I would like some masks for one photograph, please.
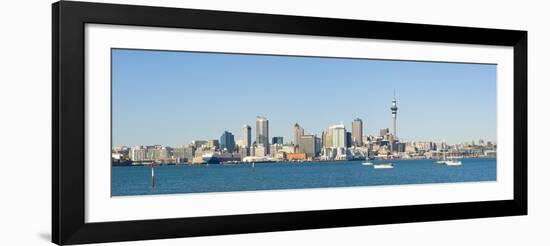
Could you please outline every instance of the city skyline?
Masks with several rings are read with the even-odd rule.
[[[390,107],[395,88],[399,105],[398,128],[398,137],[407,141],[443,141],[454,143],[482,139],[496,141],[496,65],[369,60],[363,59],[322,58],[252,55],[123,50],[114,49],[113,57],[113,145],[141,145],[158,144],[173,146],[187,144],[194,140],[218,139],[224,131],[234,134],[235,140],[243,138],[243,125],[258,125],[254,120],[260,114],[269,120],[265,138],[262,133],[262,140],[270,142],[272,137],[282,136],[286,143],[291,141],[296,122],[304,130],[305,135],[320,135],[327,126],[343,123],[348,131],[352,130],[352,120],[361,119],[363,135],[378,135],[380,128],[389,128],[393,131]],[[252,134],[257,141],[259,135],[255,127]],[[339,88],[339,83],[330,81],[347,81],[345,85]],[[439,82],[445,85],[436,83],[446,76],[449,82]],[[334,70],[329,74],[322,69]]]

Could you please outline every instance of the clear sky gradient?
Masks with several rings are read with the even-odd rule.
[[[258,114],[269,119],[270,137],[283,136],[286,143],[291,141],[293,123],[298,123],[304,127],[306,134],[320,134],[328,126],[343,122],[351,132],[351,121],[357,117],[363,119],[365,135],[378,135],[379,128],[391,128],[391,102],[395,88],[398,104],[397,123],[398,137],[404,141],[443,140],[452,143],[482,139],[496,141],[496,65],[330,58],[158,51],[113,49],[112,54],[112,129],[113,145],[148,145],[157,144],[176,146],[189,143],[193,140],[219,139],[224,130],[232,132],[236,140],[242,138],[242,125],[252,125],[253,137],[255,133],[255,119]]]

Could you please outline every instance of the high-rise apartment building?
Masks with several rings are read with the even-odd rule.
[[[247,147],[251,147],[252,145],[251,127],[248,125],[244,125],[243,128],[243,145]]]
[[[353,120],[352,125],[352,145],[358,147],[364,146],[363,145],[363,122],[361,119],[357,118]]]
[[[269,154],[269,122],[267,118],[261,116],[257,116],[256,121],[256,141],[257,145],[261,145],[264,146],[266,154]]]
[[[234,136],[231,132],[225,131],[224,131],[221,136],[220,139],[219,144],[220,142],[220,149],[228,152],[231,153],[235,150],[235,143]]]
[[[300,139],[298,146],[298,152],[301,153],[305,153],[307,158],[310,159],[314,158],[316,155],[316,136],[314,135],[302,135]]]
[[[304,128],[303,128],[297,123],[296,123],[293,128],[293,134],[294,140],[293,144],[296,145],[298,145],[301,137],[302,136],[304,135]]]

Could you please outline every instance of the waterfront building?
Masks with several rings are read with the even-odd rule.
[[[176,147],[172,149],[172,158],[176,159],[184,157],[183,156],[184,146],[180,146],[182,147]]]
[[[322,143],[322,147],[325,148],[331,148],[332,146],[332,130],[328,128],[322,133],[322,140],[321,138]]]
[[[271,144],[270,149],[270,156],[275,157],[276,157],[276,155],[280,150],[281,152],[283,148],[283,144],[279,144],[278,143],[274,144]]]
[[[298,152],[301,153],[305,153],[307,158],[309,159],[313,159],[316,155],[316,136],[314,135],[302,135],[300,139],[298,145]]]
[[[416,153],[416,149],[414,145],[412,144],[407,144],[405,148],[405,152],[409,154],[413,154]]]
[[[281,144],[282,146],[283,142],[283,137],[281,136],[277,137],[273,137],[272,140],[272,144]]]
[[[316,156],[319,156],[320,155],[322,146],[321,145],[321,138],[317,137],[315,137],[315,150]]]
[[[373,145],[371,149],[373,152],[378,152],[382,146],[380,145]]]
[[[254,148],[253,147],[254,152],[254,156],[259,157],[264,157],[268,154],[267,149],[267,148],[262,145],[259,145]]]
[[[416,141],[418,142],[414,142],[414,144],[417,150],[424,151],[429,151],[435,149],[433,143],[428,141]]]
[[[286,144],[282,146],[282,151],[283,151],[287,153],[295,153],[296,151],[296,146],[293,144]]]
[[[316,152],[321,154],[321,159],[326,160],[331,160],[335,159],[338,155],[338,149],[344,149],[339,152],[344,153],[346,149],[350,147],[352,143],[352,133],[346,131],[345,127],[342,123],[337,125],[333,125],[323,131],[320,141],[319,147],[317,148]]]
[[[183,147],[183,153],[182,158],[187,161],[189,162],[192,161],[195,155],[195,151],[196,149],[194,145],[187,145]]]
[[[336,149],[332,148],[322,148],[321,153],[321,160],[334,160],[336,156]]]
[[[338,147],[340,148],[334,148],[336,151],[336,157],[333,159],[338,160],[349,160],[352,156],[350,150],[346,148]]]
[[[366,136],[362,136],[363,146],[367,145],[371,140],[371,137],[364,135]]]
[[[351,132],[346,132],[346,139],[345,139],[346,141],[345,146],[346,148],[350,148],[352,145],[353,140],[351,139],[353,139],[352,134]]]
[[[287,154],[287,159],[291,161],[296,160],[306,160],[307,158],[306,154],[304,153],[287,153],[286,156]]]
[[[250,148],[245,146],[238,146],[238,151],[239,155],[241,158],[241,160],[251,155]]]
[[[281,150],[280,150],[278,151],[277,151],[275,155],[275,159],[280,160],[286,160],[287,158],[287,153]]]
[[[358,147],[363,146],[363,123],[361,119],[357,118],[353,120],[352,125],[352,140],[353,146]]]
[[[389,128],[381,128],[380,131],[379,136],[385,138],[389,133]]]
[[[390,154],[389,150],[388,150],[387,146],[382,146],[377,150],[378,156],[386,156]]]
[[[344,125],[342,124],[338,124],[340,125],[334,125],[329,127],[329,132],[331,132],[332,138],[332,142],[330,147],[337,148],[345,148],[346,146],[346,130]]]
[[[212,149],[210,150],[215,150],[219,149],[219,141],[216,139],[212,139],[214,140],[208,140],[206,146],[206,147]]]
[[[147,159],[157,161],[165,161],[171,158],[171,151],[172,149],[169,147],[164,147],[159,145],[155,145],[147,148]]]
[[[302,136],[304,135],[304,128],[302,127],[297,123],[295,123],[295,125],[293,127],[293,136],[294,138],[293,143],[294,145],[298,145],[301,137]]]
[[[193,140],[192,143],[195,148],[201,148],[205,146],[207,146],[208,142],[209,141],[203,140]]]
[[[269,122],[267,118],[261,116],[257,116],[256,121],[256,141],[257,145],[262,145],[265,149],[266,153],[269,153]]]
[[[393,151],[397,148],[395,148],[396,141],[394,137],[394,135],[391,134],[391,133],[387,135],[386,139],[387,139],[390,150],[390,152],[395,152]]]
[[[236,144],[235,148],[236,150],[240,147],[244,146],[244,140],[242,139],[237,139],[236,141],[235,139],[235,144]]]
[[[231,132],[225,131],[224,131],[221,136],[220,139],[219,144],[220,142],[220,149],[223,150],[227,151],[228,153],[232,153],[235,149],[235,143],[234,136]]]
[[[251,128],[250,126],[245,124],[243,127],[243,146],[250,147],[252,146],[252,139],[251,132]]]
[[[145,146],[135,145],[137,146],[132,147],[129,152],[129,156],[130,160],[135,161],[141,161],[146,159],[147,153],[147,149],[143,147]]]
[[[368,157],[370,153],[369,148],[366,146],[361,146],[363,147],[358,147],[354,148],[351,154],[355,159],[361,159],[368,158]]]
[[[406,143],[397,142],[396,147],[396,149],[398,153],[402,153],[406,152]]]

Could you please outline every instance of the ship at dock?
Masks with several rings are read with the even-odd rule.
[[[236,161],[240,161],[241,159],[242,158],[238,155],[229,153],[209,153],[202,155],[202,159],[203,163],[208,164],[218,164],[228,162]]]

